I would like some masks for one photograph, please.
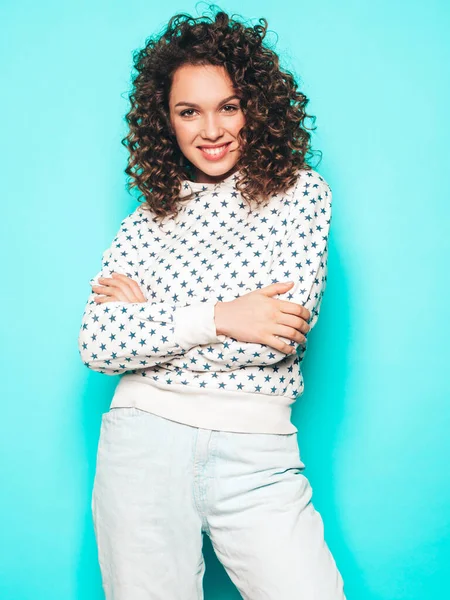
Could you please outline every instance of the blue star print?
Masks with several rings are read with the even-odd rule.
[[[241,342],[228,336],[215,334],[214,305],[277,282],[294,281],[294,287],[278,298],[304,305],[311,312],[310,327],[316,325],[326,284],[328,247],[332,200],[331,189],[323,177],[313,170],[299,171],[296,183],[289,191],[272,196],[268,205],[249,208],[235,188],[237,174],[214,186],[185,182],[180,194],[181,199],[193,188],[194,196],[182,205],[177,218],[158,223],[144,205],[140,206],[123,220],[111,246],[103,253],[101,269],[91,280],[92,285],[115,271],[137,281],[147,302],[137,303],[113,301],[97,304],[94,300],[96,293],[90,293],[83,315],[78,343],[81,358],[88,368],[106,374],[133,375],[164,388],[178,384],[191,387],[285,396],[291,403],[304,388],[300,365],[307,346],[281,337],[298,351],[290,356],[263,344]]]

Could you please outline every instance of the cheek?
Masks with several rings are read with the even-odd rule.
[[[192,133],[191,128],[188,123],[182,122],[174,122],[173,127],[177,140],[178,144],[181,146],[185,144],[189,143],[192,137]]]
[[[233,124],[233,128],[232,133],[234,137],[237,137],[238,134],[245,124],[245,119],[243,115],[242,118],[238,120],[235,121],[237,122]]]

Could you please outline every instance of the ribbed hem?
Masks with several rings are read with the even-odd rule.
[[[170,389],[151,379],[143,380],[141,375],[123,375],[117,386],[110,408],[123,407],[134,407],[183,424],[206,429],[242,433],[262,433],[289,434],[299,431],[291,422],[291,406],[294,401],[290,397],[199,388],[171,383]]]

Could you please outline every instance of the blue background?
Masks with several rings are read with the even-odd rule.
[[[314,491],[313,500],[324,521],[326,538],[343,576],[348,600],[419,600],[450,597],[450,485],[448,476],[450,415],[448,294],[450,203],[447,178],[450,166],[449,119],[450,9],[445,1],[366,1],[276,2],[260,0],[222,3],[220,7],[248,18],[266,17],[284,66],[294,71],[310,101],[308,108],[317,117],[314,147],[324,153],[318,170],[332,186],[334,215],[330,244],[328,288],[304,366],[305,392],[294,411],[302,457]],[[88,371],[78,356],[77,336],[91,278],[99,269],[102,252],[109,246],[122,219],[138,205],[125,189],[126,150],[122,146],[133,52],[177,11],[195,13],[195,3],[166,0],[163,4],[133,0],[19,1],[0,4],[2,175],[2,397],[0,427],[0,597],[4,600],[94,600],[103,598],[90,510],[90,498],[101,413],[107,410],[118,378]],[[205,597],[210,600],[239,598],[206,539]]]

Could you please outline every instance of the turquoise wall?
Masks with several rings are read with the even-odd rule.
[[[365,1],[277,2],[260,0],[222,3],[222,8],[253,18],[266,16],[285,65],[295,71],[311,101],[308,107],[317,117],[314,145],[324,153],[318,169],[330,183],[335,197],[327,292],[304,367],[306,389],[294,412],[302,455],[314,490],[314,503],[324,519],[326,537],[344,578],[349,600],[424,600],[450,597],[450,485],[448,476],[450,413],[448,296],[450,200],[446,179],[450,169],[449,118],[450,9],[445,1]],[[80,362],[76,338],[90,282],[122,219],[138,205],[125,189],[126,150],[121,146],[133,52],[176,11],[195,12],[194,2],[110,1],[69,2],[16,0],[0,4],[2,175],[2,358],[3,388],[0,427],[0,597],[4,600],[95,600],[103,598],[90,510],[90,498],[101,413],[107,409],[118,379],[91,372]],[[206,599],[211,600],[239,598],[207,543]]]

